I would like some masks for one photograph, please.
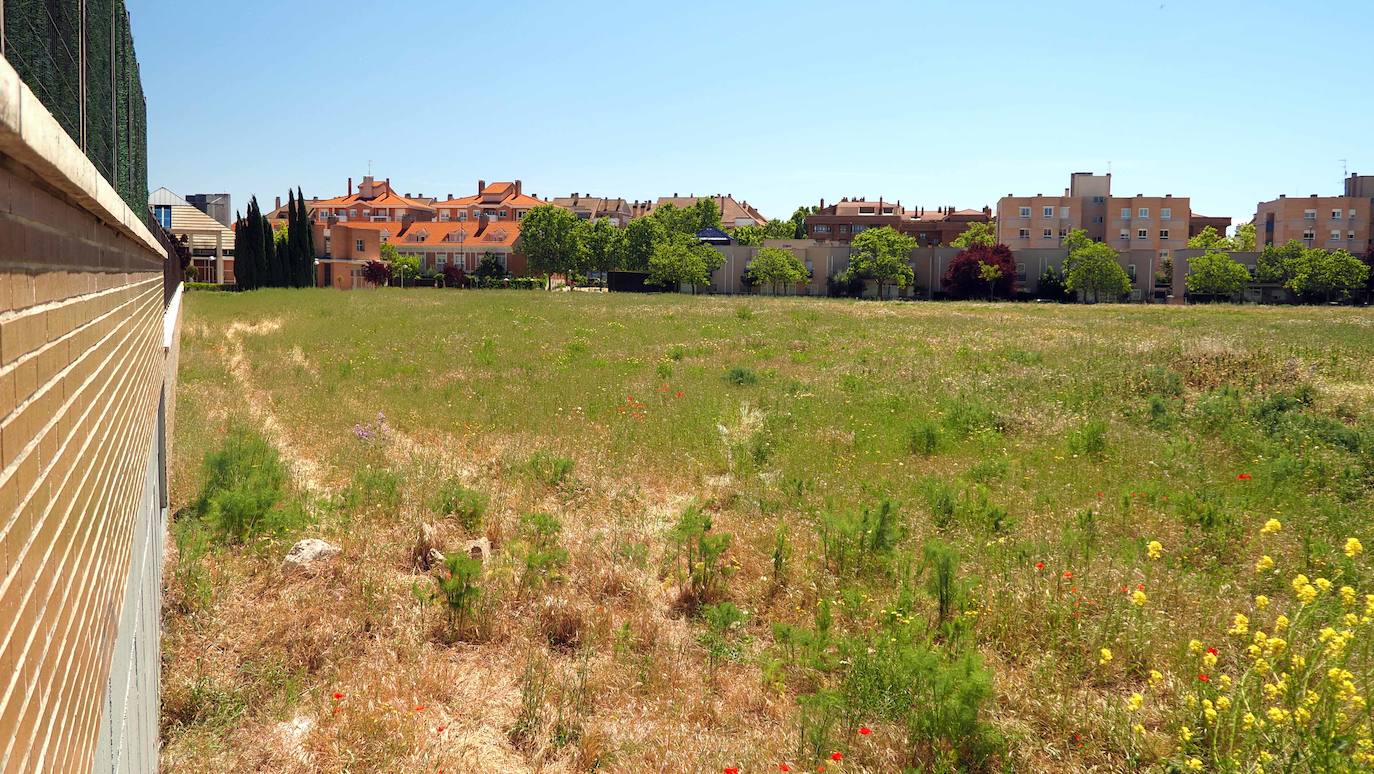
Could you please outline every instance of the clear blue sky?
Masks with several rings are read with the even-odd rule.
[[[251,192],[268,204],[291,185],[322,197],[342,194],[348,177],[389,176],[401,192],[471,194],[478,180],[523,179],[526,190],[547,197],[577,191],[636,199],[676,193],[729,193],[757,204],[767,216],[786,217],[797,205],[858,195],[899,199],[906,205],[980,207],[1005,194],[1058,193],[1075,170],[1114,172],[1114,194],[1191,195],[1194,211],[1249,220],[1257,201],[1279,195],[1339,194],[1344,157],[1351,171],[1374,174],[1373,58],[1360,36],[1374,28],[1374,4],[1364,0],[1321,2],[1150,0],[935,2],[808,2],[576,3],[358,2],[128,0],[148,104],[150,184],[183,193],[229,191],[240,209]]]

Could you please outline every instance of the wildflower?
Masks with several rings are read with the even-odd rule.
[[[872,734],[872,729],[864,725],[861,725],[858,731],[860,735],[866,736]]]
[[[1257,561],[1255,565],[1255,571],[1258,573],[1268,571],[1274,569],[1275,563],[1272,557],[1266,554],[1261,556]]]
[[[1261,594],[1256,596],[1254,600],[1256,608],[1262,610],[1266,608],[1271,600],[1265,595]]]
[[[1201,760],[1195,757],[1193,757],[1188,760],[1186,765],[1189,770],[1194,771],[1201,771],[1203,768],[1203,764]]]
[[[832,753],[830,757],[832,761],[840,762],[843,758],[843,754],[837,751]]]
[[[1332,582],[1328,579],[1320,577],[1314,581],[1314,585],[1323,593],[1330,591],[1333,586]]]
[[[340,700],[344,697],[344,694],[340,692],[336,692],[332,694],[335,701]]]
[[[1139,735],[1145,735],[1145,727],[1141,723],[1137,723],[1132,726],[1132,730],[1134,734]]]
[[[1148,679],[1149,685],[1154,686],[1163,681],[1163,674],[1157,670],[1151,669],[1149,673],[1149,677]]]
[[[1142,590],[1137,590],[1133,592],[1131,599],[1132,603],[1138,607],[1143,607],[1147,602],[1147,595]]]
[[[1232,679],[1227,675],[1224,674],[1219,677],[1219,682],[1223,690],[1229,690],[1232,685]],[[1222,700],[1226,700],[1229,705],[1229,700],[1222,696]]]
[[[1225,696],[1220,696],[1215,703],[1216,708],[1220,711],[1225,711],[1229,709],[1230,705],[1230,699]]]
[[[1179,737],[1180,741],[1186,744],[1188,742],[1193,738],[1193,733],[1190,727],[1186,726],[1182,726],[1179,730]]]
[[[1284,615],[1280,614],[1275,620],[1274,629],[1276,633],[1285,630],[1288,626],[1290,622],[1288,618]]]
[[[778,767],[779,771],[784,772],[791,772],[790,766],[786,763],[780,763]]]
[[[726,774],[739,774],[739,767],[724,767],[723,772]]]
[[[1354,558],[1364,551],[1361,541],[1354,537],[1349,537],[1345,542],[1343,552],[1350,558]]]
[[[685,392],[680,390],[675,392],[674,397],[679,399],[683,397],[684,397]]]
[[[1205,653],[1202,658],[1202,662],[1205,667],[1210,669],[1216,666],[1218,659],[1218,657],[1214,650],[1209,650],[1209,652]]]
[[[1038,571],[1042,571],[1045,567],[1045,563],[1042,561],[1040,561],[1035,564],[1035,569]]]
[[[1073,571],[1065,570],[1062,575],[1063,578],[1068,579],[1073,579]]]
[[[1339,591],[1343,604],[1347,606],[1353,606],[1356,601],[1356,591],[1351,587],[1347,585],[1341,587]]]
[[[1288,716],[1288,712],[1284,709],[1279,707],[1272,707],[1267,710],[1266,714],[1271,721],[1277,724],[1284,723]]]
[[[1156,560],[1161,557],[1163,548],[1161,543],[1157,540],[1151,540],[1147,545],[1147,555],[1149,559]]]
[[[1204,648],[1201,642],[1193,638],[1189,643],[1188,648],[1190,652],[1199,654],[1203,652]]]
[[[1254,714],[1250,712],[1246,712],[1242,719],[1242,724],[1247,730],[1253,728],[1257,719]]]
[[[1205,673],[1200,673],[1198,676],[1198,680],[1202,682],[1210,682],[1210,676]]]
[[[1135,692],[1127,699],[1127,706],[1128,710],[1133,712],[1138,711],[1143,707],[1143,697],[1141,693]]]
[[[1113,658],[1112,651],[1106,647],[1102,647],[1099,652],[1100,657],[1099,662],[1100,665],[1105,665],[1111,662]]]
[[[1247,616],[1241,613],[1236,613],[1233,618],[1233,623],[1227,633],[1237,636],[1245,636],[1248,632],[1249,620]]]
[[[438,726],[437,726],[435,730],[440,733],[446,730],[447,725],[446,724],[442,724]]]
[[[1282,524],[1278,519],[1270,518],[1265,522],[1260,531],[1261,534],[1273,534],[1279,532],[1282,528]]]
[[[422,705],[417,705],[414,707],[414,711],[419,712],[423,711],[426,709],[426,705],[420,704]]]

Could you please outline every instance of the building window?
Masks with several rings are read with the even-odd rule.
[[[1135,283],[1137,276],[1137,265],[1133,263],[1128,265],[1128,275],[1131,281]]]
[[[441,253],[436,255],[434,260],[434,264],[437,269],[442,271],[446,265],[446,254]]]
[[[520,210],[522,211],[517,211],[517,220],[522,221],[526,214],[526,211]]]
[[[1330,231],[1332,241],[1341,241],[1341,231],[1338,229],[1334,229]]]
[[[508,216],[508,211],[503,209],[498,212],[498,217],[503,219]]]
[[[1043,210],[1043,217],[1048,218],[1054,218],[1054,206],[1044,206],[1042,212]]]
[[[467,211],[461,209],[458,213],[458,221],[467,221]]]
[[[1308,209],[1304,211],[1304,220],[1315,220],[1316,214],[1314,209]]]
[[[360,239],[356,241],[355,248],[357,252],[362,252],[365,250],[364,241]]]
[[[1130,237],[1129,234],[1129,230],[1124,228],[1120,230],[1120,239],[1124,241],[1129,241]]]
[[[1137,238],[1141,240],[1148,240],[1148,229],[1139,229],[1137,234]]]
[[[1070,208],[1066,206],[1061,208],[1061,213],[1060,217],[1063,219],[1068,219],[1070,216]]]
[[[1159,258],[1164,261],[1170,257],[1170,251],[1166,249],[1159,250]]]
[[[1131,220],[1131,208],[1121,208],[1121,220]]]
[[[891,207],[887,207],[883,208],[883,215],[890,215],[894,214],[894,209]]]
[[[353,217],[357,217],[358,213],[358,211],[355,207],[355,209],[350,210],[349,214]]]
[[[1044,228],[1042,234],[1042,239],[1049,239],[1053,238],[1052,229],[1050,228]]]
[[[875,207],[859,207],[859,214],[864,215],[871,215],[875,213]]]
[[[1031,208],[1027,206],[1019,207],[1019,216],[1022,218],[1029,218],[1031,215]]]
[[[1356,237],[1355,231],[1351,229],[1348,233],[1348,239],[1352,241],[1354,241]]]
[[[1308,228],[1303,231],[1303,240],[1311,241],[1315,239],[1315,234],[1313,229]]]
[[[172,222],[170,205],[154,205],[154,211],[155,217],[158,223],[165,229],[171,229]]]
[[[1062,227],[1059,230],[1059,236],[1061,239],[1067,237],[1067,229]]]
[[[1348,216],[1350,220],[1355,220],[1357,216],[1356,210],[1351,208],[1348,212]]]
[[[1149,208],[1139,208],[1138,213],[1138,217],[1141,219],[1147,219],[1150,217]]]
[[[1099,196],[1092,197],[1092,202],[1095,204],[1101,204],[1105,203],[1105,197]]]
[[[1334,220],[1342,220],[1342,210],[1337,209],[1332,210],[1331,218]]]
[[[449,220],[449,210],[441,210],[439,214],[439,218],[440,222]]]
[[[1017,281],[1023,283],[1027,281],[1026,264],[1023,262],[1018,262],[1016,266],[1017,276]]]
[[[1160,212],[1160,216],[1161,220],[1171,220],[1171,208],[1162,208]]]
[[[868,228],[868,226],[859,224],[854,224],[851,229],[853,233],[859,233],[863,231]],[[842,225],[842,229],[844,228]]]
[[[1018,232],[1018,238],[1023,239],[1029,239],[1029,229],[1021,228]]]
[[[1159,231],[1159,238],[1162,240],[1168,240],[1170,237],[1170,233],[1168,229],[1164,229]]]
[[[1092,222],[1095,224],[1104,224],[1104,216],[1098,215],[1099,216],[1094,216]]]
[[[829,225],[825,224],[817,224],[813,226],[813,233],[829,233],[831,229]]]

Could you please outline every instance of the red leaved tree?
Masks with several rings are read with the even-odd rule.
[[[1000,277],[993,282],[991,290],[994,297],[1011,298],[1015,291],[1016,275],[1016,265],[1010,250],[1005,244],[990,245],[976,244],[963,250],[951,261],[942,280],[942,285],[949,296],[959,299],[989,297],[989,283],[983,278],[982,264],[997,266],[1001,271]]]
[[[364,280],[377,286],[384,286],[389,282],[392,273],[390,265],[381,261],[373,260],[368,262],[363,266],[362,275]]]

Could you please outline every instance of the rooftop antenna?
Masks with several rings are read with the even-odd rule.
[[[372,161],[370,158],[368,161],[368,175],[371,176],[372,174]]]
[[[1342,164],[1343,172],[1342,177],[1343,179],[1348,177],[1348,160],[1344,158],[1340,159]]]
[[[1107,162],[1108,172],[1109,176],[1112,172],[1112,162],[1113,161],[1109,160]]]

